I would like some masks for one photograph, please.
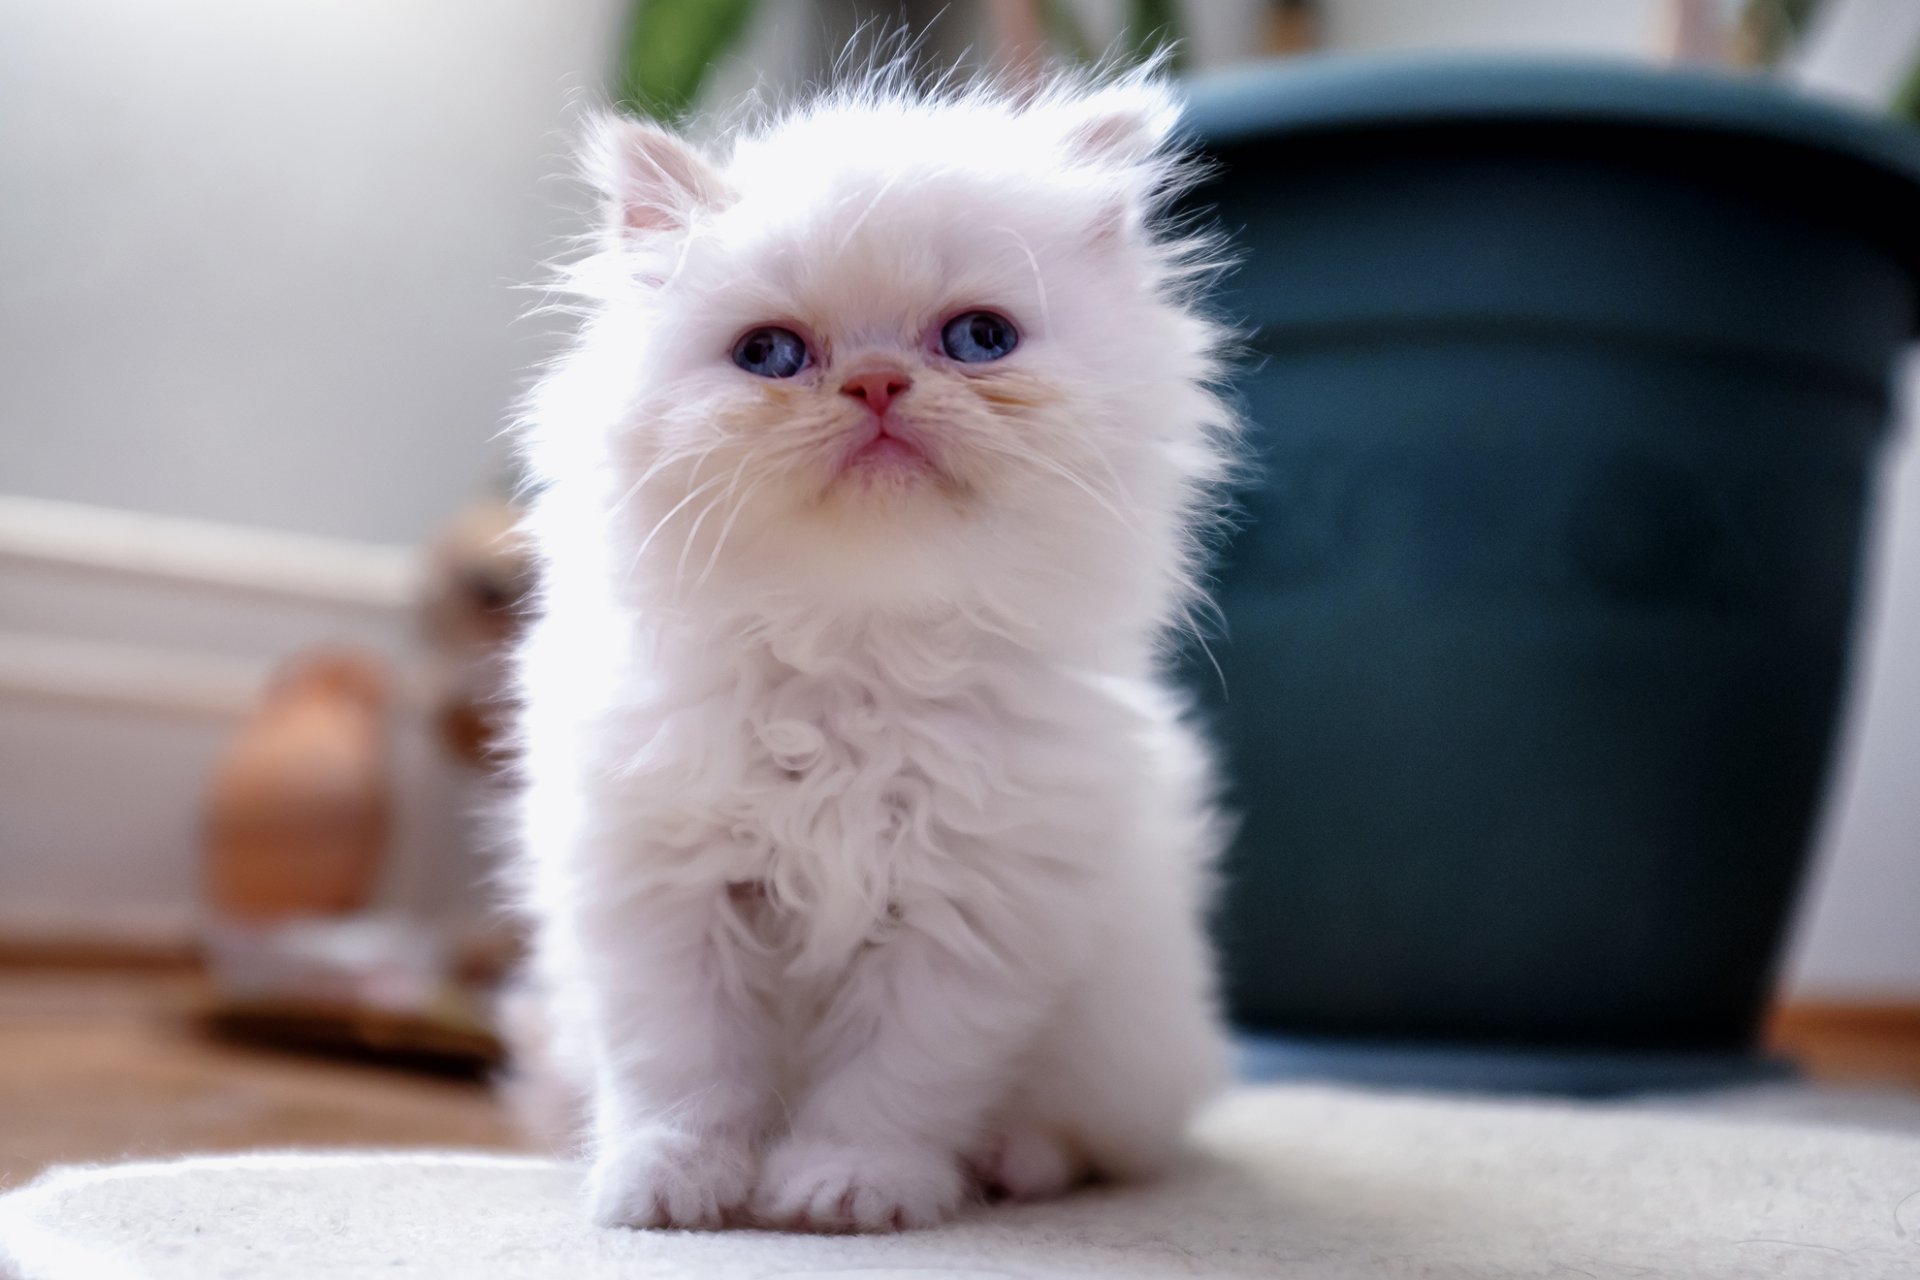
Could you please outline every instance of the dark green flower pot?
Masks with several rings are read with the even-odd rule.
[[[1193,678],[1222,738],[1242,827],[1230,859],[1220,925],[1233,1011],[1244,1026],[1295,1033],[1473,1043],[1735,1051],[1751,1046],[1807,855],[1843,699],[1865,521],[1890,420],[1890,378],[1915,325],[1920,238],[1920,140],[1754,82],[1590,64],[1332,61],[1202,83],[1188,118],[1219,168],[1193,202],[1215,212],[1244,256],[1221,305],[1252,329],[1240,379],[1257,473],[1217,579],[1228,635],[1213,646],[1224,681],[1201,659]]]

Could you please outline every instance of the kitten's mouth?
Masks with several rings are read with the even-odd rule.
[[[888,418],[875,417],[868,420],[852,438],[841,458],[838,474],[843,475],[856,472],[878,472],[912,474],[919,472],[933,473],[939,469],[918,433]]]

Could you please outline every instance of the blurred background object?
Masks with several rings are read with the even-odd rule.
[[[424,618],[433,711],[443,745],[457,758],[478,770],[499,767],[507,749],[504,739],[511,699],[509,659],[513,642],[533,605],[534,567],[516,528],[519,513],[508,500],[482,499],[461,510],[434,539],[428,553]]]
[[[371,900],[387,849],[390,809],[386,730],[389,708],[388,676],[377,658],[348,652],[306,654],[285,663],[214,766],[205,826],[205,869],[209,907],[218,918],[257,923],[352,913]]]
[[[1891,108],[1912,118],[1905,95],[1920,72],[1920,7],[1902,0],[1826,0],[1798,25],[1784,19],[1775,25],[1806,29],[1803,41],[1783,51],[1778,61],[1787,69],[1792,80],[1805,90],[1871,110]]]
[[[482,1022],[480,997],[462,990],[437,929],[428,920],[368,914],[388,852],[391,780],[386,738],[392,713],[389,676],[379,658],[363,653],[321,651],[297,656],[284,664],[216,762],[206,805],[204,844],[205,916],[201,945],[210,985],[209,1023],[221,1032],[264,1042],[469,1070],[483,1069],[499,1058],[498,1044]],[[517,600],[488,575],[495,558],[458,535],[473,525],[471,517],[443,541],[444,557],[467,552],[478,565],[458,564],[454,594],[435,593],[444,631],[463,649],[497,649],[512,627],[495,622],[478,633],[461,625],[479,585],[486,589],[480,605],[502,613]],[[460,734],[449,746],[469,763],[482,761],[493,712],[460,685]],[[490,526],[493,538],[511,532]]]
[[[498,426],[565,321],[533,310],[546,261],[571,250],[583,194],[560,182],[581,108],[606,92],[666,115],[820,78],[855,33],[896,22],[931,64],[1143,53],[1164,30],[1182,35],[1182,72],[1201,80],[1276,56],[1402,54],[1588,58],[1644,65],[1683,60],[1873,112],[1920,109],[1920,7],[1909,0],[1317,0],[698,0],[581,0],[560,6],[453,0],[258,6],[238,0],[70,0],[0,6],[0,540],[0,958],[0,1165],[0,1179],[22,1175],[35,1159],[286,1139],[502,1141],[486,1099],[211,1051],[189,1031],[210,995],[196,966],[209,926],[201,889],[257,905],[332,902],[339,910],[277,950],[227,949],[234,981],[372,970],[429,1007],[510,952],[487,902],[497,846],[483,818],[498,750],[501,662],[528,586],[495,479],[513,471]],[[1809,885],[1794,914],[1775,1035],[1852,1076],[1920,1077],[1901,1047],[1920,1033],[1920,466],[1899,432],[1869,530],[1856,661]],[[202,879],[202,806],[224,754],[284,733],[294,742],[346,741],[331,843],[309,833],[240,867],[227,825]],[[352,651],[385,673],[384,710],[321,692],[270,694],[272,672],[297,655]],[[257,756],[214,791],[265,796],[309,785]],[[303,842],[320,851],[280,882],[251,880]],[[1750,305],[1764,312],[1791,283],[1782,273],[1756,286]],[[1902,383],[1908,420],[1919,379],[1910,363]],[[132,973],[151,975],[151,1001],[134,994]]]

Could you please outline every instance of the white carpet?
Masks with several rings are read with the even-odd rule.
[[[1053,1205],[983,1209],[942,1230],[876,1238],[816,1238],[747,1231],[710,1235],[592,1229],[583,1222],[571,1169],[538,1160],[455,1154],[260,1155],[55,1171],[0,1200],[0,1274],[15,1280],[219,1280],[225,1278],[393,1277],[722,1280],[1040,1280],[1053,1277],[1343,1280],[1347,1277],[1547,1278],[1920,1278],[1920,1136],[1712,1115],[1376,1096],[1323,1088],[1281,1087],[1239,1092],[1203,1122],[1198,1153],[1180,1175],[1154,1187],[1086,1193]]]

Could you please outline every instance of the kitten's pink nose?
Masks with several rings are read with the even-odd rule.
[[[877,415],[883,415],[893,399],[911,387],[911,379],[903,368],[892,365],[865,367],[847,376],[841,387],[841,393],[862,400]]]

